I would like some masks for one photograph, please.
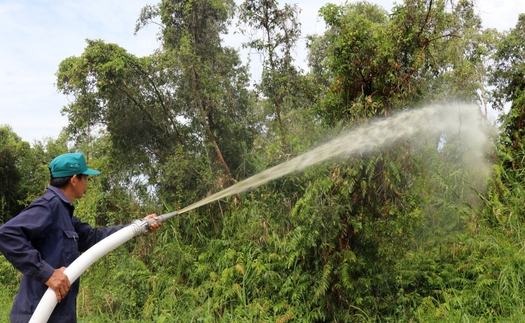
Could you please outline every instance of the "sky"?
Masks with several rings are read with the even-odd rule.
[[[155,4],[160,1],[136,0],[7,0],[0,0],[0,125],[9,125],[18,136],[31,143],[51,137],[55,139],[67,124],[67,117],[61,115],[62,108],[68,104],[68,98],[57,92],[55,74],[61,61],[72,56],[81,56],[86,46],[85,39],[101,39],[106,42],[117,44],[136,56],[147,56],[160,46],[157,40],[158,27],[154,25],[148,26],[134,34],[135,24],[142,8],[149,4]],[[482,18],[484,28],[495,28],[502,31],[515,27],[519,13],[525,13],[525,0],[477,0],[477,9]],[[302,11],[299,19],[302,25],[302,35],[321,34],[324,30],[324,23],[318,19],[318,9],[327,3],[343,4],[340,0],[294,0],[285,2],[298,4]],[[240,49],[242,40],[240,35],[227,35],[224,44]],[[395,1],[387,0],[367,0],[381,6],[389,12]],[[298,64],[305,63],[304,39],[299,45],[297,60]],[[258,60],[252,56],[252,74],[258,74]]]

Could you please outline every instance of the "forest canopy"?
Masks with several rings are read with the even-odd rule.
[[[327,29],[320,35],[301,35],[300,5],[270,0],[166,0],[144,7],[136,23],[136,32],[151,24],[158,24],[161,49],[139,58],[117,44],[89,38],[81,55],[64,58],[56,70],[57,91],[70,99],[62,111],[69,121],[59,137],[27,144],[7,125],[0,126],[0,224],[15,216],[44,190],[49,181],[48,162],[63,152],[82,151],[91,167],[102,171],[89,180],[88,194],[76,204],[76,217],[95,226],[125,224],[148,213],[162,214],[183,208],[256,176],[265,177],[282,164],[292,168],[259,185],[238,191],[173,218],[156,234],[133,240],[99,260],[83,277],[78,300],[79,319],[91,322],[121,321],[126,322],[460,322],[517,321],[524,313],[525,263],[521,225],[525,218],[522,205],[524,152],[523,148],[525,15],[521,14],[514,28],[505,33],[483,28],[474,0],[403,0],[389,12],[368,1],[324,5],[318,12]],[[20,277],[0,255],[0,320],[7,319]],[[245,37],[244,47],[261,55],[261,62],[246,62],[238,49],[224,45],[223,34],[236,31]],[[307,38],[308,67],[301,68],[294,55],[300,40]],[[344,153],[323,160],[324,148],[337,144]],[[260,64],[261,76],[255,81],[250,74],[250,64]],[[308,167],[297,167],[294,161],[314,160]],[[500,113],[497,122],[488,121],[490,111]]]

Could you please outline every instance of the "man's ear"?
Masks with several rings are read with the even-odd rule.
[[[71,177],[69,181],[69,184],[73,186],[77,185],[76,184],[77,179],[78,181],[77,175],[75,175]]]

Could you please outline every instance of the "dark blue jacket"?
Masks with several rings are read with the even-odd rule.
[[[122,228],[122,226],[100,229],[94,229],[88,224],[80,221],[73,215],[74,207],[60,189],[52,186],[48,186],[46,193],[37,199],[27,208],[18,215],[0,227],[0,252],[23,274],[18,293],[14,301],[10,316],[11,323],[25,323],[29,321],[40,300],[47,289],[45,283],[52,275],[54,270],[63,266],[67,267],[78,257],[79,253],[85,251],[101,240]],[[72,284],[66,297],[55,308],[48,322],[76,322],[76,299],[79,289],[79,279]]]

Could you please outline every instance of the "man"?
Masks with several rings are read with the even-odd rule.
[[[51,176],[50,183],[45,194],[37,199],[17,216],[0,227],[0,251],[23,275],[10,315],[11,323],[25,323],[29,321],[40,300],[48,287],[52,288],[56,295],[58,303],[48,322],[76,322],[76,299],[79,289],[79,280],[70,285],[69,279],[63,272],[78,256],[79,252],[85,251],[98,242],[124,226],[118,226],[94,230],[89,224],[80,221],[73,215],[74,207],[73,202],[82,197],[85,191],[89,175],[98,175],[99,171],[88,168],[83,153],[68,153],[55,158],[49,165]],[[150,232],[155,230],[163,224],[155,223],[150,226]],[[158,219],[155,214],[150,214],[144,218]]]

